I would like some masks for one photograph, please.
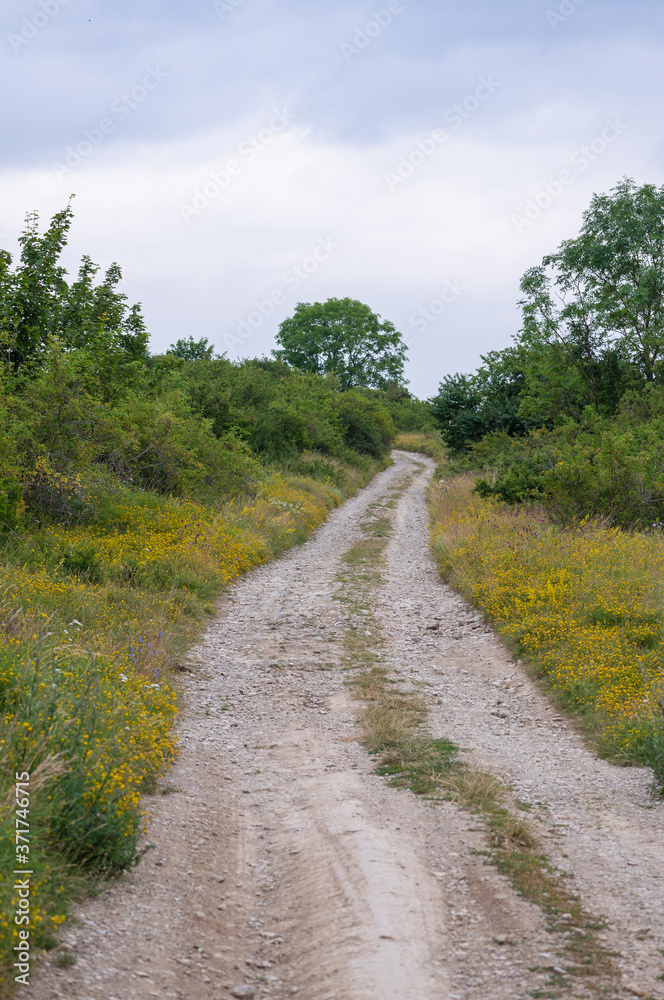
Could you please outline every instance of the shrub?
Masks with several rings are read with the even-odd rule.
[[[362,454],[370,455],[375,458],[383,458],[387,453],[395,435],[394,426],[387,410],[378,403],[355,392],[348,392],[340,396],[337,408],[343,431],[343,438],[346,446]]]

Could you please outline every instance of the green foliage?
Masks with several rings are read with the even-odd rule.
[[[230,434],[243,441],[262,462],[291,462],[304,452],[314,452],[329,458],[348,459],[348,450],[377,457],[384,455],[394,435],[385,394],[353,391],[340,392],[338,380],[333,376],[324,377],[294,369],[280,360],[259,359],[236,364],[224,358],[187,363],[178,373],[179,383],[188,397],[193,414],[208,420],[213,433],[221,438]],[[172,371],[163,377],[172,380]]]
[[[178,340],[175,345],[171,345],[166,353],[171,356],[178,358],[185,361],[208,360],[212,359],[214,352],[214,347],[210,345],[207,338],[203,338],[196,341],[190,336],[187,338]]]
[[[72,219],[69,205],[40,236],[35,215],[29,218],[17,267],[0,251],[0,721],[3,733],[0,826],[0,844],[10,845],[13,770],[31,771],[31,860],[40,874],[31,887],[32,941],[46,946],[67,914],[67,903],[90,876],[121,871],[135,862],[142,823],[141,796],[175,753],[172,725],[177,699],[171,668],[196,635],[221,588],[247,570],[305,540],[335,506],[367,481],[382,464],[395,432],[385,392],[342,388],[338,377],[294,369],[281,358],[236,363],[215,355],[206,339],[182,338],[162,356],[147,355],[147,336],[138,307],[127,309],[116,264],[95,284],[97,267],[85,256],[76,280],[70,283],[59,261]],[[11,883],[0,880],[0,973],[11,969],[16,941]],[[10,872],[10,851],[1,848],[0,858]]]
[[[387,454],[395,433],[393,422],[386,408],[375,401],[353,392],[346,392],[339,399],[337,411],[341,423],[344,442],[349,449],[376,458],[381,458]]]
[[[510,439],[506,436],[489,435],[471,453],[476,465],[493,470],[491,477],[478,481],[477,490],[482,497],[493,495],[509,503],[541,500],[557,520],[567,524],[586,518],[602,517],[614,524],[627,528],[650,529],[664,526],[664,387],[651,387],[642,394],[630,393],[625,396],[615,417],[597,417],[591,408],[586,409],[582,423],[569,422],[551,430],[539,430],[522,439]]]
[[[381,394],[382,403],[388,411],[398,432],[407,433],[432,433],[436,427],[430,403],[416,398],[402,385],[391,382]]]
[[[15,376],[5,401],[7,443],[4,462],[0,436],[0,516],[5,524],[15,519],[22,497],[33,514],[71,523],[90,520],[113,479],[167,495],[196,497],[208,501],[254,491],[270,464],[296,461],[304,453],[318,453],[323,461],[319,471],[323,477],[333,475],[332,459],[348,460],[353,454],[380,457],[387,452],[395,431],[382,399],[355,393],[340,393],[335,379],[299,373],[278,362],[233,364],[225,359],[186,361],[158,357],[125,385],[123,394],[110,399],[100,383],[98,357],[88,349],[66,350],[59,341],[49,341],[39,366],[27,381]]]
[[[657,786],[664,792],[664,727],[661,720],[649,720],[640,726],[636,740],[632,734],[633,759],[635,763],[652,768]],[[632,722],[624,727],[634,733],[635,728]],[[659,707],[663,717],[664,715],[664,702],[660,702]],[[616,737],[621,738],[619,731]]]
[[[108,782],[104,777],[115,768],[122,768],[131,738],[124,725],[115,729],[111,723],[129,720],[131,711],[153,714],[152,724],[163,733],[168,731],[170,719],[158,716],[148,694],[142,699],[140,685],[135,685],[130,712],[122,704],[105,666],[84,655],[57,658],[54,654],[30,656],[24,648],[20,669],[3,672],[2,713],[14,710],[13,726],[9,733],[9,741],[19,768],[30,769],[35,757],[46,754],[54,764],[49,796],[35,796],[33,821],[37,827],[42,849],[48,848],[68,863],[104,871],[119,871],[129,866],[135,858],[136,844],[141,827],[140,813],[128,809],[124,785],[120,781],[113,795],[103,794]],[[148,768],[152,733],[133,733],[136,755],[143,753]],[[157,768],[164,763],[155,752],[154,761]],[[0,670],[7,665],[0,657]],[[170,705],[170,715],[174,715],[174,705]]]
[[[385,456],[395,432],[388,408],[398,402],[407,422],[420,423],[426,414],[399,384],[405,350],[395,329],[352,300],[334,300],[322,307],[298,307],[298,323],[309,309],[320,310],[319,320],[332,326],[325,347],[337,361],[298,370],[281,357],[236,363],[215,354],[207,339],[181,338],[163,356],[147,356],[147,337],[138,306],[128,310],[124,296],[117,291],[121,270],[113,264],[100,284],[95,284],[96,266],[85,256],[76,281],[70,282],[59,262],[73,217],[70,205],[40,235],[36,215],[29,216],[17,267],[6,252],[0,257],[0,340],[6,360],[0,371],[0,526],[15,527],[24,508],[28,516],[72,524],[93,522],[115,483],[179,497],[193,497],[213,503],[224,498],[254,494],[267,471],[276,464],[295,470],[305,461],[308,473],[333,482],[338,475],[338,461],[356,463]],[[362,380],[386,386],[386,393],[344,391]],[[346,367],[338,376],[331,373],[340,358]]]
[[[494,496],[509,503],[542,501],[554,517],[566,524],[589,517],[601,517],[621,527],[644,529],[664,526],[664,310],[664,187],[640,186],[625,178],[609,195],[594,195],[577,238],[565,241],[538,266],[528,270],[521,281],[523,324],[516,347],[488,356],[476,375],[447,377],[431,407],[447,444],[465,466],[484,470],[476,488],[481,497]]]
[[[125,387],[123,397],[110,400],[96,381],[96,360],[88,349],[65,351],[60,343],[52,341],[38,371],[6,400],[7,427],[15,444],[14,483],[5,488],[15,504],[21,493],[30,512],[70,523],[94,518],[96,500],[110,488],[109,478],[166,494],[213,499],[223,495],[237,495],[258,482],[263,473],[246,443],[229,431],[218,437],[211,428],[211,422],[194,413],[184,386],[170,381],[154,391],[144,375]]]
[[[540,499],[543,495],[543,484],[541,470],[532,459],[513,461],[505,466],[493,483],[483,478],[477,481],[475,491],[482,499],[492,496],[512,505]]]
[[[128,307],[125,295],[116,290],[122,276],[119,266],[114,263],[108,269],[101,283],[95,286],[94,279],[99,269],[87,256],[83,258],[76,281],[68,285],[64,268],[59,264],[73,216],[71,204],[54,216],[49,227],[42,236],[38,230],[38,215],[34,213],[28,215],[24,232],[20,238],[21,252],[17,267],[12,271],[12,259],[8,251],[0,251],[0,349],[15,371],[29,372],[38,366],[50,340],[56,338],[69,348],[95,349],[102,362],[130,364],[145,357],[148,337],[139,306]]]
[[[392,323],[383,320],[358,300],[333,298],[324,303],[298,303],[294,315],[280,324],[277,340],[282,349],[273,353],[301,371],[336,375],[342,391],[357,387],[386,389],[391,383],[403,384],[404,361],[407,348]]]
[[[439,431],[426,431],[424,432],[405,432],[398,434],[395,440],[395,447],[401,450],[419,453],[427,455],[435,460],[438,467],[435,473],[435,478],[441,478],[445,473],[442,469],[442,463],[447,464],[447,452],[442,443]]]
[[[556,252],[545,257],[541,265],[527,271],[521,282],[524,323],[518,342],[522,347],[527,388],[521,413],[539,422],[565,414],[579,421],[586,406],[591,406],[598,415],[613,415],[624,392],[661,381],[664,376],[664,189],[647,184],[638,188],[632,180],[625,179],[608,195],[594,195],[577,238],[563,242]]]
[[[0,529],[12,528],[16,526],[18,521],[20,505],[23,498],[23,490],[21,486],[9,479],[0,480]]]
[[[493,351],[482,357],[483,363],[474,375],[461,375],[447,376],[440,385],[438,395],[430,400],[431,413],[445,443],[452,452],[458,454],[465,452],[476,442],[481,440],[485,435],[501,429],[511,435],[521,435],[527,431],[529,425],[520,413],[521,395],[525,386],[525,379],[522,364],[522,352],[514,348],[508,348],[502,351]]]

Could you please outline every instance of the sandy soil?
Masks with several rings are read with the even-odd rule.
[[[336,512],[306,545],[239,581],[222,600],[217,617],[190,656],[185,711],[180,719],[181,758],[163,779],[164,793],[149,798],[148,850],[141,864],[105,893],[79,909],[80,923],[64,932],[63,943],[77,957],[76,965],[60,969],[49,956],[19,997],[34,1000],[122,1000],[151,997],[213,1000],[235,997],[322,1000],[523,1000],[545,986],[559,956],[539,910],[519,897],[480,853],[486,844],[477,821],[450,803],[432,804],[384,783],[358,742],[356,707],[344,685],[342,639],[349,622],[336,596],[340,559],[361,535],[360,519],[368,507],[416,472],[413,482],[396,504],[383,586],[376,588],[376,612],[384,629],[390,666],[420,686],[430,705],[432,729],[464,746],[466,759],[503,776],[532,808],[550,855],[571,874],[587,908],[607,919],[604,941],[617,952],[624,979],[615,996],[664,997],[664,958],[664,804],[651,796],[648,771],[616,768],[593,757],[464,600],[441,584],[429,556],[423,488],[434,464],[419,456],[395,453],[395,464]]]

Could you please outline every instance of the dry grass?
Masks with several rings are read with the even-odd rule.
[[[400,433],[395,440],[394,448],[401,450],[425,454],[432,458],[439,463],[443,462],[446,458],[447,454],[439,435],[432,433]]]

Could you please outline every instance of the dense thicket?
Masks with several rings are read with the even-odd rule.
[[[565,523],[599,514],[620,525],[646,527],[664,522],[664,189],[649,185],[638,186],[627,178],[606,195],[595,195],[584,217],[579,237],[566,241],[539,266],[528,269],[521,282],[523,323],[514,347],[487,355],[477,374],[446,378],[432,404],[433,415],[451,452],[468,466],[490,471],[478,484],[479,492],[513,502],[539,498]]]
[[[521,415],[521,393],[525,386],[525,377],[520,352],[514,348],[509,348],[501,352],[493,351],[482,357],[483,363],[473,375],[457,374],[445,377],[440,386],[438,395],[430,401],[432,415],[448,448],[455,454],[467,452],[475,442],[479,442],[490,432],[499,430],[511,435],[520,435],[527,431],[529,424]]]

